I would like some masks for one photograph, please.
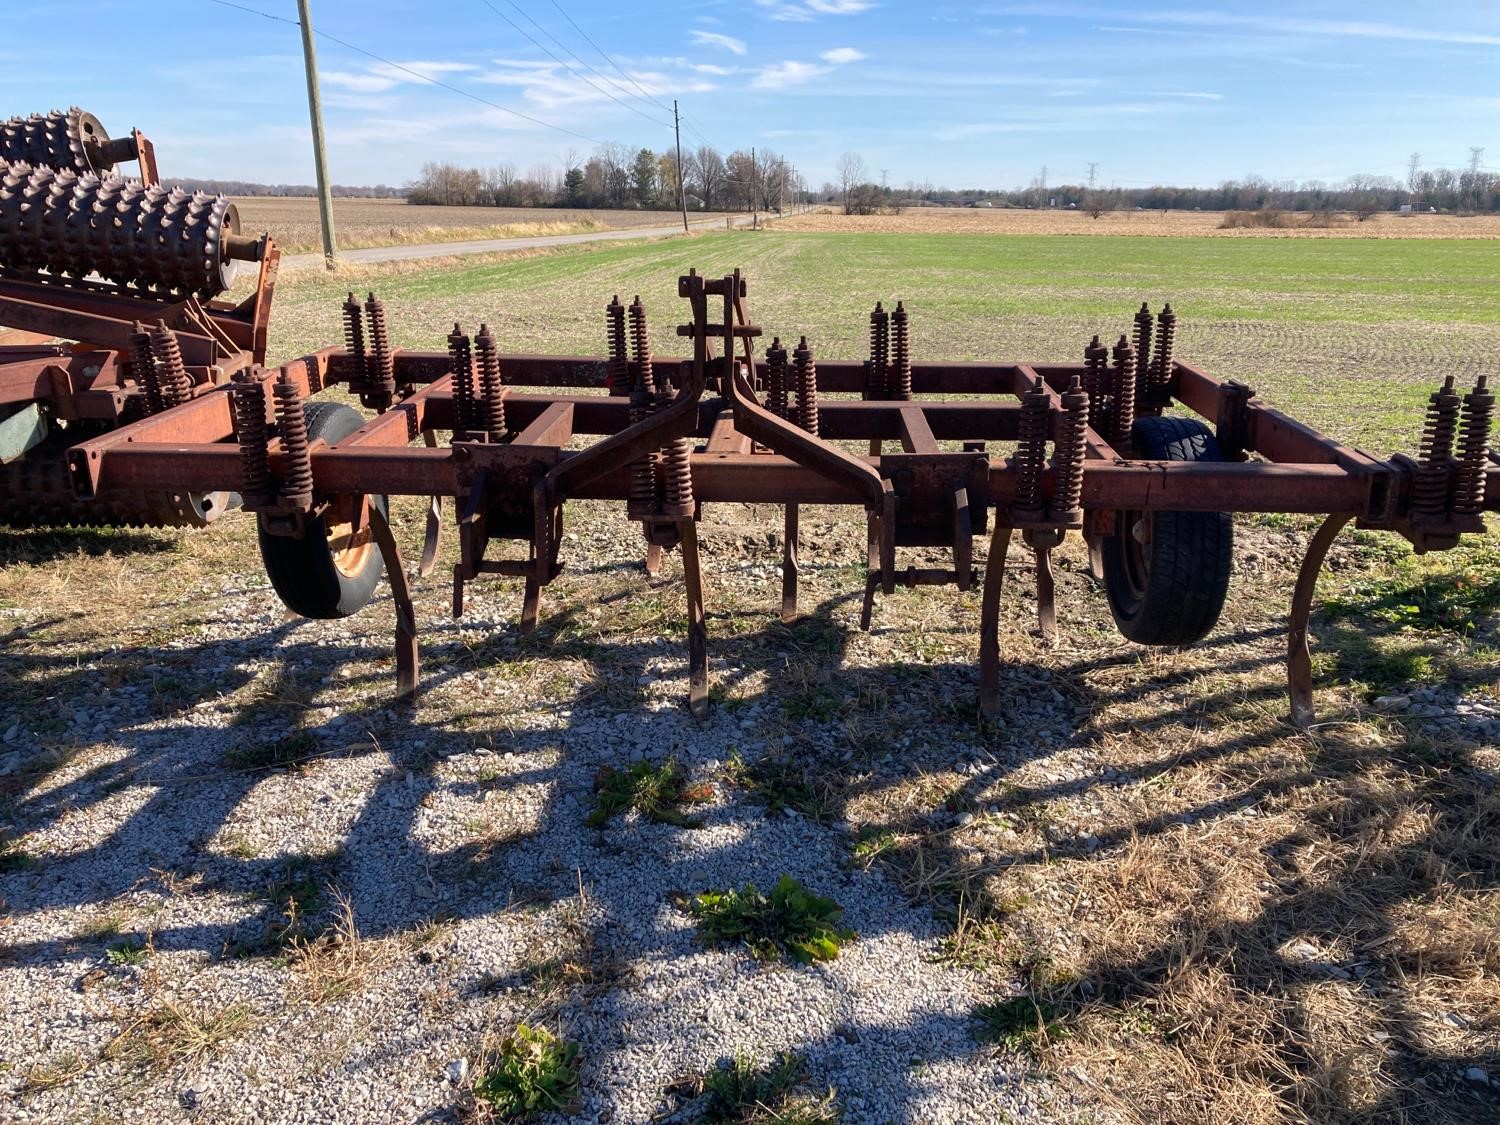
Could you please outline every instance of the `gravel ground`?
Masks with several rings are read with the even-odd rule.
[[[452,1121],[486,1040],[527,1019],[556,1027],[582,1044],[582,1119],[637,1123],[671,1108],[667,1085],[740,1053],[762,1061],[786,1047],[806,1056],[813,1091],[834,1087],[845,1122],[1067,1120],[1076,1108],[1025,1062],[978,1043],[971,1009],[992,995],[974,973],[940,957],[946,925],[872,868],[851,862],[851,828],[842,816],[769,810],[725,778],[726,761],[777,753],[890,782],[933,766],[979,772],[1023,744],[1036,751],[1060,736],[1070,710],[1038,670],[1015,667],[1018,709],[1004,738],[981,750],[931,712],[928,695],[891,696],[883,736],[852,737],[843,718],[793,710],[769,692],[764,633],[779,582],[770,538],[743,509],[709,520],[712,630],[720,704],[703,724],[686,714],[679,582],[640,575],[638,543],[621,522],[578,504],[567,579],[550,590],[542,636],[518,636],[514,583],[480,586],[462,623],[444,620],[441,582],[422,587],[425,695],[413,710],[387,708],[389,604],[384,598],[351,622],[291,621],[262,576],[250,573],[149,593],[154,642],[95,647],[59,640],[47,709],[0,726],[0,768],[21,779],[14,829],[33,863],[0,874],[4,902],[0,1070],[10,1101],[4,1120]],[[837,900],[858,936],[834,962],[808,967],[757,963],[741,948],[703,948],[673,893],[771,883],[784,873]],[[699,830],[649,823],[630,813],[597,830],[584,825],[600,766],[670,756],[715,790]],[[897,628],[857,634],[850,576],[862,539],[808,519],[807,540],[824,548],[805,585],[816,631],[830,620],[853,670],[887,668],[908,637]],[[303,904],[306,934],[320,933],[347,900],[355,928],[321,958],[278,944],[288,897]],[[312,762],[271,771],[240,767],[241,753],[307,730]],[[33,643],[55,624],[43,611],[3,610],[12,642]],[[931,685],[962,698],[974,689],[972,664],[939,662]],[[831,629],[775,638],[785,655],[819,643]],[[758,616],[748,632],[721,617],[743,600]],[[242,525],[207,534],[244,537]]]

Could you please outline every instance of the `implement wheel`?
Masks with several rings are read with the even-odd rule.
[[[1104,578],[1111,610],[1121,634],[1140,644],[1169,646],[1192,644],[1202,639],[1216,624],[1227,596],[1233,543],[1232,516],[1225,512],[1118,511],[1114,532],[1103,544]],[[1199,420],[1173,417],[1145,417],[1136,422],[1132,431],[1133,446],[1139,458],[1164,461],[1222,461],[1214,433]]]
[[[359,513],[359,497],[341,497],[325,514],[308,520],[302,538],[273,535],[259,528],[259,546],[268,577],[285,606],[301,616],[318,619],[342,618],[356,613],[370,602],[383,569],[383,560],[365,521],[356,529],[355,518]],[[303,407],[310,442],[320,438],[330,444],[347,436],[366,422],[363,416],[351,407],[334,403],[308,403]],[[368,503],[386,511],[386,497],[371,496]]]

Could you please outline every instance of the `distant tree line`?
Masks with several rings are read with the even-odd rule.
[[[980,204],[1011,207],[1080,209],[1096,214],[1119,209],[1234,211],[1278,210],[1307,212],[1343,211],[1365,216],[1411,204],[1413,209],[1455,213],[1500,212],[1500,173],[1477,168],[1413,170],[1404,181],[1391,176],[1355,175],[1336,183],[1320,181],[1273,181],[1255,176],[1225,181],[1216,187],[1190,188],[1161,185],[1139,188],[1102,188],[1079,184],[1047,184],[1039,177],[1024,188],[1004,190],[979,188],[953,189],[911,182],[900,188],[866,183],[863,164],[855,154],[844,154],[838,165],[839,182],[825,182],[817,198],[842,205],[846,212],[857,213],[922,204],[958,206]]]
[[[164,178],[164,182],[171,186],[180,186],[186,190],[233,196],[284,197],[315,197],[318,191],[314,185],[279,184],[265,184],[239,180]],[[334,185],[330,190],[335,197],[363,198],[399,198],[405,194],[404,189],[383,184],[370,186]]]
[[[606,143],[585,160],[570,151],[558,165],[537,164],[523,172],[508,162],[482,168],[430,161],[404,190],[408,203],[437,205],[643,209],[673,210],[679,207],[679,181],[685,185],[689,210],[776,210],[803,195],[802,183],[786,160],[773,152],[737,150],[726,157],[707,144],[684,153],[681,171],[675,154]]]

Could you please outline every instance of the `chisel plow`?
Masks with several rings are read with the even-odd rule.
[[[273,584],[290,609],[309,617],[345,617],[369,603],[383,567],[394,594],[398,691],[409,697],[419,689],[417,623],[409,577],[386,513],[391,494],[431,497],[417,578],[434,571],[443,526],[457,531],[451,608],[462,615],[467,588],[491,574],[523,580],[522,630],[538,624],[542,591],[564,567],[563,513],[569,499],[613,500],[641,527],[645,569],[655,573],[665,551],[680,551],[687,607],[689,706],[699,716],[709,707],[708,641],[698,523],[704,504],[769,503],[784,506],[781,617],[798,616],[799,512],[806,505],[856,505],[865,512],[867,561],[861,624],[900,586],[979,587],[979,710],[999,713],[1000,605],[1006,558],[1016,534],[1034,558],[1041,634],[1057,630],[1051,554],[1069,533],[1082,536],[1121,633],[1139,644],[1177,646],[1201,641],[1215,626],[1227,595],[1236,511],[1322,514],[1293,591],[1287,652],[1292,718],[1305,726],[1313,717],[1308,621],[1316,578],[1333,539],[1346,524],[1404,535],[1419,551],[1451,549],[1500,505],[1500,463],[1488,448],[1494,400],[1483,380],[1462,396],[1449,380],[1431,397],[1419,456],[1380,460],[1331,439],[1259,401],[1247,385],[1217,379],[1176,356],[1176,314],[1142,308],[1111,347],[1095,336],[1077,364],[917,362],[911,355],[908,309],[877,305],[870,318],[870,355],[862,361],[818,361],[807,337],[764,340],[747,313],[745,279],[689,274],[679,279],[681,355],[654,355],[644,304],[613,299],[604,311],[604,356],[504,354],[490,328],[453,326],[444,351],[393,349],[384,305],[374,296],[344,303],[345,342],[273,369],[247,365],[230,382],[68,449],[69,485],[80,499],[176,489],[232,491],[258,519],[261,551]],[[311,397],[338,385],[375,415]],[[910,547],[947,565],[904,565]],[[974,540],[989,535],[988,559],[975,563]]]

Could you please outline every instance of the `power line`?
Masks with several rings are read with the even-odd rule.
[[[671,128],[669,124],[620,99],[579,72],[507,16],[489,0],[480,0],[488,9],[572,74],[588,84],[591,88],[632,112],[664,128]],[[513,4],[511,6],[524,16],[524,12]],[[540,30],[546,31],[536,24]],[[579,59],[580,64],[584,60]]]
[[[547,38],[588,71],[628,98],[637,97],[609,75],[604,74],[546,28],[513,0],[506,0],[509,6]],[[660,103],[648,98],[654,104],[660,106]]]
[[[553,6],[567,21],[595,50],[645,97],[664,110],[668,108],[657,100],[636,82],[634,78],[621,68],[568,14],[556,0],[550,0]]]
[[[529,115],[424,74],[346,41],[325,31],[317,30],[316,35],[321,38],[431,84],[510,115],[596,145],[607,143],[600,140]],[[277,22],[299,26],[298,21],[226,0],[210,0],[210,2]]]

